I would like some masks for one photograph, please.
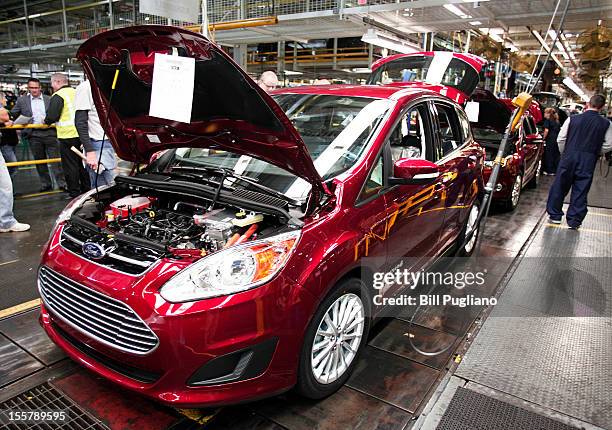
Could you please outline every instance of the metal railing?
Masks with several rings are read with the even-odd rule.
[[[42,16],[30,15],[28,22],[30,46],[65,42],[72,40],[84,40],[102,31],[134,25],[153,24],[188,26],[201,25],[202,19],[199,15],[196,22],[186,22],[168,19],[164,17],[139,13],[139,0],[121,0],[112,3],[113,12],[111,17],[107,2],[93,1],[89,3],[67,8],[65,26],[62,17],[62,9],[47,11]],[[286,15],[290,15],[329,10],[338,11],[340,7],[358,7],[357,1],[325,0],[208,0],[208,20],[210,24]],[[0,49],[27,47],[29,42],[24,19],[17,18],[0,23]],[[369,0],[368,5],[395,3],[395,0]],[[49,25],[50,21],[58,24]]]

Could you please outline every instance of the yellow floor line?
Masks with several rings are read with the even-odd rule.
[[[605,231],[601,230],[591,229],[580,227],[577,231],[584,232],[590,232],[609,235],[612,235],[612,231]],[[560,229],[568,230],[567,226],[549,223],[548,224],[547,222],[546,227],[550,227]]]
[[[52,191],[48,191],[28,194],[17,196],[16,199],[23,199],[37,197],[47,195],[57,194],[63,192],[63,190],[50,190]]]
[[[16,260],[5,261],[7,262],[1,262],[0,265],[1,266],[17,262],[20,260],[18,259],[14,259]]]
[[[2,310],[0,310],[0,319],[3,318],[40,306],[41,302],[39,298],[33,300],[16,305]]]

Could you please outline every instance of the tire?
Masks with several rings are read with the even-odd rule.
[[[480,222],[475,225],[473,224],[477,219],[480,214],[481,206],[480,202],[476,201],[471,208],[462,231],[457,239],[456,244],[457,249],[455,254],[460,257],[468,257],[472,255],[476,246],[480,230],[479,229]],[[468,242],[464,244],[466,238],[475,227],[476,231]]]
[[[538,163],[535,174],[534,175],[531,180],[527,183],[527,187],[531,189],[536,189],[539,184],[541,174],[542,164],[542,160],[539,160]]]
[[[513,211],[518,206],[522,189],[522,183],[523,179],[522,174],[518,174],[515,179],[511,193],[510,197],[503,203],[503,205],[506,211]]]
[[[363,300],[362,282],[354,278],[349,278],[338,283],[319,306],[308,327],[305,335],[300,358],[296,391],[303,396],[312,399],[319,399],[327,396],[338,390],[346,381],[352,372],[361,352],[367,343],[367,336],[370,328],[371,320],[369,316],[369,302]],[[340,328],[344,328],[343,336],[355,336],[342,340],[335,336],[328,322],[334,320],[334,307],[338,305],[338,318],[343,304],[345,310],[351,305],[349,317],[354,314],[356,318],[352,318],[344,325],[340,324]],[[329,348],[329,352],[322,358],[318,358]],[[313,367],[313,358],[319,359],[317,364]],[[322,331],[330,335],[320,335]],[[350,325],[354,327],[347,330]],[[334,365],[336,370],[334,374]]]

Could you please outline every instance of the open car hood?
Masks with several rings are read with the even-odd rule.
[[[430,51],[405,54],[398,54],[382,58],[372,65],[372,72],[367,81],[368,84],[377,84],[403,86],[424,85],[442,89],[446,96],[462,104],[467,100],[477,87],[481,70],[488,63],[484,59],[473,54],[436,51]]]
[[[182,147],[201,147],[228,151],[261,159],[293,173],[311,183],[314,191],[328,193],[327,189],[316,169],[301,137],[277,103],[267,94],[226,54],[216,45],[199,34],[175,27],[148,25],[108,31],[95,36],[81,45],[77,55],[91,84],[93,97],[99,116],[119,157],[139,163],[148,163],[152,154],[163,149]],[[154,61],[155,53],[171,54],[195,58],[195,82],[190,124],[149,116]],[[109,103],[112,82],[118,68],[119,73],[111,107]],[[173,103],[172,94],[168,94],[167,103]]]

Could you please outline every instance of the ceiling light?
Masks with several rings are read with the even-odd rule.
[[[469,24],[475,26],[482,25],[482,22],[480,21],[470,21]]]
[[[582,98],[583,101],[587,102],[590,100],[589,99],[585,93],[571,78],[567,77],[563,79],[563,84],[564,84]]]
[[[304,72],[289,70],[285,70],[284,73],[289,76],[296,75],[302,75],[303,73]]]
[[[497,34],[493,33],[490,33],[488,36],[492,39],[497,42],[502,43],[504,42],[503,38]]]
[[[410,53],[419,52],[421,49],[417,45],[401,40],[390,35],[380,33],[373,29],[368,29],[366,33],[362,36],[361,41],[374,45],[393,50],[394,51],[402,53]]]
[[[473,17],[469,15],[464,12],[456,6],[453,4],[445,4],[442,6],[450,12],[464,19],[471,18]]]

